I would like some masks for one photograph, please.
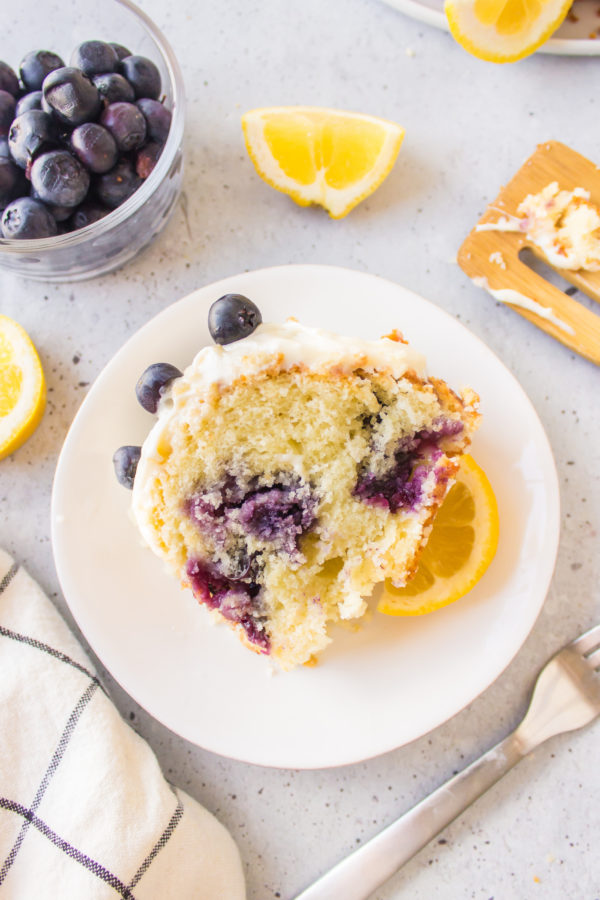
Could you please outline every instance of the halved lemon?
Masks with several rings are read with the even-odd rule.
[[[40,422],[44,411],[46,396],[45,380],[38,354],[26,331],[16,322],[6,316],[0,315],[0,460],[12,453],[30,437]]]
[[[495,555],[499,534],[499,524],[496,498],[487,477],[470,455],[464,455],[455,483],[448,493],[436,516],[428,542],[422,553],[416,574],[404,588],[396,588],[387,580],[377,610],[390,615],[405,616],[425,614],[456,601],[470,591],[481,578]]]
[[[444,9],[452,35],[463,48],[480,59],[500,63],[517,61],[531,54],[548,39],[564,20],[572,4],[572,0],[445,0]]]
[[[341,218],[376,189],[390,172],[398,155],[405,131],[395,123],[368,115],[315,107],[272,107],[251,110],[242,116],[242,126],[248,153],[259,175],[271,186],[289,195],[300,205],[318,204],[327,209],[332,218]]]

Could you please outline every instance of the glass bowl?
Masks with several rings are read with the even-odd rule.
[[[0,58],[17,71],[21,59],[28,51],[42,49],[56,51],[68,65],[72,50],[82,41],[96,39],[115,42],[126,46],[132,53],[150,58],[160,69],[165,105],[172,111],[172,121],[167,141],[153,171],[124,203],[100,220],[79,230],[45,239],[0,239],[0,269],[33,279],[48,281],[75,281],[93,277],[119,267],[139,253],[162,230],[173,210],[181,189],[183,170],[182,147],[185,111],[184,85],[179,65],[171,48],[160,31],[145,13],[128,0],[81,0],[70,3],[60,0],[21,0],[4,12],[0,44]]]

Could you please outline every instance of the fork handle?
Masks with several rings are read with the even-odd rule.
[[[339,897],[348,900],[365,900],[406,862],[481,795],[492,786],[532,748],[528,747],[526,753],[516,731],[506,738],[444,784],[361,847],[339,863],[299,895],[295,900],[334,900]]]

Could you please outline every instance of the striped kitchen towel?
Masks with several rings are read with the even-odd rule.
[[[4,551],[0,550],[0,897],[21,900],[106,900],[118,897],[143,900],[244,900],[245,890],[239,853],[229,833],[211,814],[185,793],[169,785],[164,779],[152,750],[122,719],[105,692],[86,654],[37,584]]]

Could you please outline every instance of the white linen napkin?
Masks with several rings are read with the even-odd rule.
[[[119,897],[139,900],[245,900],[245,889],[239,853],[227,830],[196,801],[164,780],[152,750],[123,720],[104,691],[87,656],[38,585],[10,556],[0,549],[0,898],[45,900],[106,900]]]

